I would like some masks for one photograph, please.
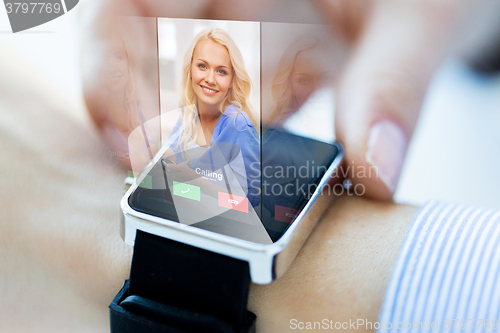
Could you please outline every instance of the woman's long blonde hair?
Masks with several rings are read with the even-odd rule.
[[[291,75],[297,55],[301,52],[316,48],[320,43],[316,37],[307,35],[294,40],[285,51],[280,59],[277,72],[271,83],[271,90],[273,99],[273,103],[269,111],[270,119],[272,121],[281,116],[285,116],[288,112],[297,110],[299,106],[297,101],[293,95],[291,81]]]
[[[182,133],[178,141],[178,144],[181,151],[185,151],[187,144],[191,137],[196,140],[198,134],[195,129],[195,123],[198,116],[197,105],[197,97],[191,85],[191,74],[190,72],[194,51],[199,42],[205,40],[210,40],[226,48],[229,54],[232,68],[232,88],[229,89],[225,98],[220,104],[220,113],[224,112],[223,108],[227,103],[233,104],[237,107],[238,113],[245,111],[252,123],[257,127],[255,119],[254,110],[250,103],[251,81],[247,71],[245,70],[243,58],[237,46],[230,36],[223,30],[217,28],[213,29],[209,28],[201,31],[194,39],[184,57],[184,63],[182,69],[182,79],[180,87],[180,105],[184,111],[182,117]]]

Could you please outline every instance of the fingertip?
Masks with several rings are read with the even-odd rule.
[[[345,162],[341,168],[341,175],[345,178],[349,178],[353,183],[356,195],[366,196],[374,199],[383,200],[390,200],[394,195],[405,159],[409,138],[402,126],[395,121],[388,118],[383,118],[378,120],[370,126],[364,127],[364,131],[355,133],[350,133],[351,135],[340,134],[339,139],[343,144],[345,149]]]
[[[341,173],[350,183],[346,190],[352,195],[371,198],[376,200],[389,201],[392,199],[394,192],[395,191],[389,188],[381,178],[378,168],[366,162],[364,158],[353,157],[347,154],[345,163],[341,167]],[[344,187],[346,187],[346,181],[344,180]]]
[[[377,177],[391,193],[395,192],[396,186],[400,175],[407,149],[408,140],[404,132],[398,124],[390,120],[381,120],[374,124],[369,131],[367,146],[367,150],[365,155],[365,159],[368,164],[376,170]]]

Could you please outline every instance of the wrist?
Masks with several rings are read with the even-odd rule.
[[[399,204],[377,202],[357,197],[345,196],[337,199],[333,206],[325,213],[283,278],[268,285],[252,285],[249,300],[249,309],[256,314],[259,319],[257,323],[259,332],[272,332],[289,330],[291,322],[294,318],[299,322],[321,322],[326,319],[338,322],[361,319],[376,321],[390,276],[407,231],[418,208]]]

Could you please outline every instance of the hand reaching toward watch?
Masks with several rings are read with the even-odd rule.
[[[336,134],[338,139],[345,147],[347,164],[356,170],[376,168],[377,172],[366,176],[367,172],[361,173],[364,177],[352,177],[353,184],[363,184],[369,197],[386,200],[391,198],[396,188],[408,145],[411,139],[428,84],[438,66],[446,57],[456,55],[472,60],[484,58],[484,53],[498,37],[496,13],[500,10],[500,2],[485,0],[473,3],[466,1],[434,1],[430,0],[415,2],[381,1],[347,1],[339,0],[295,1],[291,3],[283,0],[265,1],[253,1],[250,6],[249,1],[194,1],[189,7],[176,1],[124,0],[109,0],[88,5],[88,9],[83,16],[89,37],[85,42],[83,62],[85,99],[91,115],[99,128],[115,126],[109,114],[113,109],[102,105],[96,83],[97,72],[95,64],[102,63],[106,60],[94,50],[104,44],[113,44],[105,36],[112,35],[116,15],[155,17],[197,18],[310,23],[326,22],[332,25],[332,35],[337,36],[336,51],[349,57],[332,56],[331,61],[341,61],[335,67],[341,70],[336,74],[337,88]],[[147,96],[156,93],[157,87],[148,87],[142,95]],[[149,70],[144,67],[138,67],[139,77]],[[139,35],[147,33],[139,26],[134,33]],[[149,41],[148,36],[142,36],[140,40]],[[286,6],[286,18],[282,15]]]

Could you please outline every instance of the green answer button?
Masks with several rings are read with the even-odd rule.
[[[173,193],[174,195],[194,200],[199,201],[200,201],[200,187],[192,185],[179,182],[173,181]]]

